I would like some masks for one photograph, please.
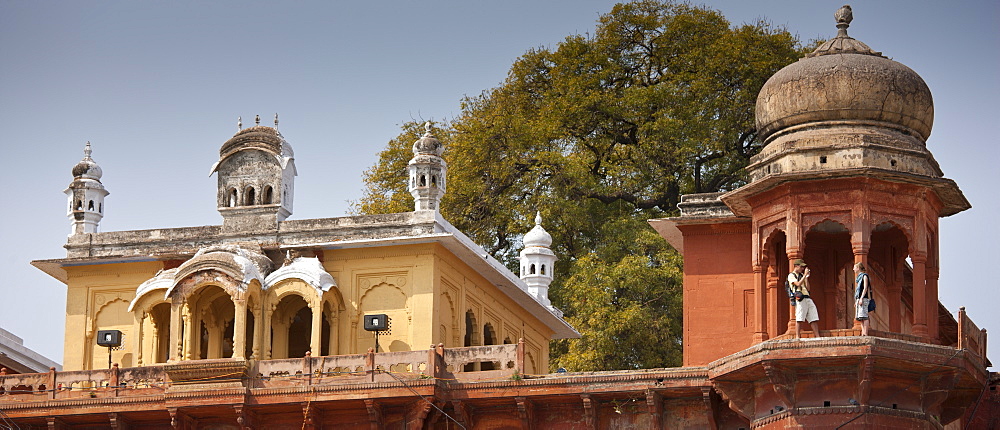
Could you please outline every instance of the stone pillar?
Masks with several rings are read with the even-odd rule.
[[[182,344],[183,339],[182,326],[182,304],[180,300],[174,299],[171,304],[170,325],[170,336],[168,348],[169,357],[168,361],[178,361],[183,357]]]
[[[338,334],[338,317],[337,312],[335,309],[330,315],[328,322],[330,328],[329,338],[328,340],[329,344],[329,348],[328,355],[339,355]]]
[[[261,356],[261,342],[263,330],[263,322],[262,313],[260,307],[250,310],[254,316],[254,321],[252,345],[252,353],[250,358],[256,360],[260,360]]]
[[[233,351],[232,358],[241,359],[245,359],[246,339],[246,307],[247,303],[246,299],[236,299],[234,302],[234,323],[233,346]]]
[[[321,348],[322,342],[322,297],[318,297],[310,302],[309,306],[312,313],[312,325],[310,335],[310,349],[312,353],[312,356],[321,356],[322,354]]]
[[[852,220],[851,245],[854,258],[854,264],[862,263],[868,272],[872,270],[869,262],[869,252],[871,245],[871,232],[872,228],[870,220],[870,214],[867,207],[857,206],[852,212]],[[853,322],[853,329],[857,330],[861,330],[861,321],[854,319],[855,313],[855,297],[857,285],[852,279],[852,299],[848,304],[847,313]]]
[[[802,252],[798,249],[788,249],[786,252],[788,257],[788,261],[789,273],[794,269],[794,260],[802,258]],[[790,334],[794,334],[795,330],[796,323],[795,316],[795,308],[790,306],[789,313],[789,318],[786,333]]]
[[[939,268],[933,266],[927,268],[926,277],[926,301],[927,309],[926,313],[927,317],[927,334],[932,343],[938,343],[939,337],[938,295],[938,290]]]
[[[926,283],[926,256],[921,254],[910,256],[913,267],[913,274],[912,278],[913,282],[913,335],[926,339],[929,335],[928,326],[928,295]]]
[[[184,315],[185,337],[186,341],[183,343],[184,349],[183,356],[185,360],[193,360],[195,349],[200,343],[196,334],[201,330],[196,330],[195,327],[198,323],[198,319],[189,305],[186,305]]]
[[[143,352],[146,346],[152,343],[152,342],[144,338],[144,326],[146,322],[148,315],[146,312],[142,312],[139,321],[137,333],[138,333],[137,346],[137,366],[143,366],[143,359],[144,355]]]
[[[272,336],[273,329],[273,323],[272,318],[277,305],[271,304],[264,308],[264,314],[261,323],[263,332],[261,338],[263,343],[265,340],[262,359],[267,360],[272,359],[273,355],[274,340],[276,336]]]
[[[766,290],[766,271],[762,265],[767,263],[765,259],[762,263],[754,264],[753,268],[754,278],[754,292],[755,328],[753,339],[754,344],[762,342],[768,339],[767,328],[767,300],[768,298]]]

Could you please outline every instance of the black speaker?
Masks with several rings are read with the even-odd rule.
[[[99,330],[97,336],[97,345],[105,347],[119,347],[122,343],[122,339],[123,335],[121,331],[117,330]]]
[[[385,314],[375,314],[371,315],[364,315],[364,329],[367,331],[383,331],[388,330],[389,326],[389,317]]]

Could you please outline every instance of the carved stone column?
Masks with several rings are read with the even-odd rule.
[[[927,303],[929,298],[926,285],[926,256],[921,254],[914,254],[910,256],[913,267],[913,335],[926,339],[929,334],[928,327]]]
[[[270,305],[266,305],[263,317],[260,323],[262,327],[263,332],[260,337],[267,340],[264,344],[262,359],[267,360],[272,359],[273,353],[273,338],[272,333],[273,329],[272,327],[273,323],[272,318],[277,305],[271,303]]]
[[[767,307],[766,276],[765,266],[760,263],[753,265],[754,287],[754,307],[755,315],[754,322],[755,331],[753,337],[753,343],[756,344],[764,341],[768,339],[767,328]],[[761,263],[767,264],[766,260]]]
[[[321,348],[322,344],[322,301],[321,297],[318,297],[308,303],[312,314],[312,322],[310,345],[312,356],[321,356],[322,354]]]
[[[233,349],[232,358],[245,359],[246,341],[246,306],[247,302],[246,299],[236,299],[234,302],[234,321],[233,344]]]

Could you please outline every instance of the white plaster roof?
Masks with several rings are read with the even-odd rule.
[[[322,292],[326,292],[337,285],[334,279],[324,268],[318,258],[314,257],[297,257],[288,264],[276,270],[266,277],[263,288],[266,289],[279,282],[288,279],[300,279]]]
[[[163,270],[159,271],[154,277],[142,283],[136,290],[134,298],[129,306],[128,311],[132,312],[135,305],[144,295],[151,291],[159,289],[168,290],[174,284],[174,277],[178,271],[178,267],[173,269]]]

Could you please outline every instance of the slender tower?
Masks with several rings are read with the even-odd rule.
[[[103,218],[103,200],[109,193],[105,189],[100,180],[103,173],[101,168],[91,157],[92,150],[90,142],[87,142],[84,151],[85,157],[72,168],[73,180],[69,186],[64,192],[68,197],[68,216],[72,218],[72,226],[70,235],[86,233],[97,233],[100,220]]]
[[[535,225],[523,238],[524,249],[520,253],[520,260],[521,264],[520,277],[528,286],[528,292],[532,295],[541,303],[547,307],[551,307],[551,303],[548,297],[548,288],[553,280],[554,270],[554,264],[557,258],[551,249],[552,237],[541,225],[542,219],[539,211],[535,218]]]
[[[444,149],[442,144],[431,132],[431,123],[426,121],[424,135],[414,143],[413,148],[414,157],[410,161],[408,165],[409,179],[409,190],[414,199],[415,211],[428,210],[439,210],[440,201],[446,190],[446,180],[447,164],[441,156]]]

